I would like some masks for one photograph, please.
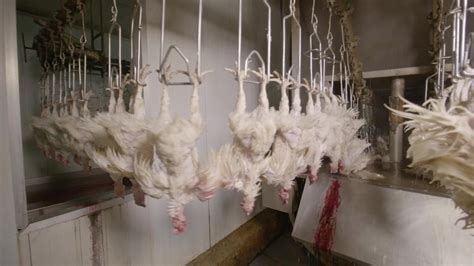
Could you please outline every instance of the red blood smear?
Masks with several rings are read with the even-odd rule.
[[[340,201],[339,192],[340,184],[338,180],[334,180],[331,185],[328,189],[326,193],[324,205],[319,221],[319,226],[315,234],[314,239],[314,248],[320,251],[327,252],[331,251],[334,230],[336,225],[336,216],[337,210],[340,205]]]

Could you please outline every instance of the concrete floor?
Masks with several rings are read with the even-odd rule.
[[[291,265],[315,265],[315,258],[299,243],[294,240],[289,233],[286,233],[281,236],[275,240],[266,247],[263,252],[258,255],[250,264],[250,266]]]

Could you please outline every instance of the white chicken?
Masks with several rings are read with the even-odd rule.
[[[304,158],[300,157],[296,149],[300,141],[300,137],[303,130],[300,110],[301,112],[299,89],[296,89],[293,99],[291,114],[289,108],[289,100],[287,94],[288,87],[293,86],[299,86],[290,78],[288,73],[288,78],[282,77],[274,80],[280,84],[281,96],[279,110],[275,112],[277,129],[268,168],[264,175],[266,182],[271,185],[275,186],[279,188],[279,196],[283,203],[287,204],[289,197],[289,192],[293,185],[293,181],[299,171],[303,172],[306,167]],[[275,73],[275,76],[279,77],[279,73]],[[301,171],[300,167],[304,168]]]
[[[463,106],[452,106],[449,110],[445,108],[446,99],[430,99],[425,104],[426,108],[409,102],[402,98],[406,112],[389,109],[396,114],[407,119],[405,123],[407,130],[412,130],[409,139],[410,147],[407,151],[407,157],[412,159],[411,167],[416,167],[433,174],[433,182],[438,181],[444,186],[453,192],[453,200],[468,216],[461,218],[465,223],[465,228],[474,228],[474,113]]]
[[[196,73],[184,73],[191,78],[193,88],[192,92],[190,108],[191,114],[189,119],[177,118],[172,120],[169,114],[169,97],[167,91],[166,85],[163,86],[160,115],[157,121],[161,123],[158,128],[149,128],[148,132],[152,135],[150,144],[153,146],[152,156],[151,157],[144,154],[137,156],[134,164],[136,179],[143,189],[145,193],[153,197],[158,198],[165,196],[169,199],[168,209],[168,213],[172,219],[173,227],[175,233],[180,233],[184,231],[187,225],[186,218],[184,214],[184,205],[191,201],[197,191],[197,187],[199,183],[199,175],[198,171],[199,167],[196,143],[202,133],[203,127],[203,123],[200,111],[199,96],[199,89],[202,75]]]
[[[365,119],[357,119],[357,112],[353,110],[347,109],[347,119],[346,119],[342,129],[341,129],[344,134],[344,138],[341,144],[342,153],[340,158],[339,169],[338,168],[339,173],[347,175],[361,170],[365,168],[372,160],[372,155],[368,149],[371,145],[366,139],[360,138],[359,133],[361,127],[365,125]]]
[[[330,132],[324,140],[325,150],[325,156],[329,157],[331,161],[330,164],[330,169],[331,173],[337,173],[342,167],[341,161],[342,155],[342,146],[345,139],[344,132],[344,127],[347,122],[347,113],[345,108],[336,96],[332,95],[333,94],[327,95],[326,93],[322,93],[324,101],[322,102],[323,106],[322,111],[327,115],[328,119],[327,121],[332,121],[324,126],[329,127],[328,132]]]
[[[143,101],[138,100],[133,101],[138,104],[134,107],[134,114],[127,113],[123,107],[123,91],[125,86],[130,82],[137,84],[136,92],[133,97],[142,99],[143,90],[146,85],[143,80],[152,72],[148,71],[148,65],[140,70],[139,80],[135,81],[129,80],[126,74],[121,88],[118,88],[119,92],[118,98],[115,102],[112,98],[109,101],[109,113],[102,113],[97,115],[90,123],[99,126],[98,130],[92,131],[93,139],[92,145],[88,145],[86,151],[89,157],[100,167],[109,173],[114,182],[115,191],[119,196],[123,196],[124,187],[122,181],[125,176],[131,181],[135,203],[141,206],[145,206],[144,199],[144,195],[138,183],[134,180],[135,174],[133,162],[136,154],[139,150],[147,149],[149,145],[147,145],[148,137],[146,130],[145,111]],[[104,137],[112,140],[107,142],[100,142]],[[115,113],[109,114],[112,109],[115,109]],[[112,92],[109,97],[114,98],[115,96]],[[99,127],[105,129],[105,136],[103,130]]]
[[[33,117],[31,123],[32,128],[33,132],[33,136],[38,147],[45,157],[50,158],[52,153],[50,145],[47,138],[49,121],[49,116],[51,115],[49,107],[47,103],[47,97],[49,86],[48,77],[43,76],[40,81],[39,84],[41,92],[40,98],[41,106],[41,113],[39,117]]]
[[[256,76],[260,78],[260,89],[258,105],[252,112],[246,113],[246,97],[244,89],[244,82],[247,77],[247,70],[239,70],[225,69],[235,75],[238,86],[238,95],[235,109],[229,116],[229,126],[233,135],[233,142],[223,146],[215,152],[211,152],[207,166],[200,170],[201,181],[198,187],[199,191],[199,197],[202,199],[209,199],[218,188],[223,187],[227,189],[234,189],[244,194],[244,196],[240,204],[245,213],[249,215],[253,210],[256,198],[259,195],[261,187],[261,177],[267,170],[269,162],[269,157],[274,140],[277,128],[275,118],[275,111],[270,109],[266,91],[266,87],[270,79],[264,72],[261,67],[258,72],[253,72]]]
[[[41,86],[45,93],[43,99],[41,115],[40,117],[33,117],[31,124],[33,129],[34,137],[38,146],[47,158],[52,158],[54,153],[54,159],[64,163],[63,148],[62,142],[60,140],[61,135],[55,126],[62,118],[60,117],[58,108],[59,104],[55,99],[55,84],[56,82],[54,73],[52,73],[52,84],[50,81],[49,74],[47,74],[46,78]],[[51,94],[49,93],[51,88]]]
[[[359,130],[366,122],[362,119],[358,119],[358,113],[356,110],[346,107],[339,98],[332,94],[329,95],[323,94],[324,100],[324,106],[323,111],[328,117],[328,121],[331,121],[329,133],[330,132],[325,141],[326,149],[325,155],[331,159],[330,167],[331,173],[343,173],[348,174],[363,169],[370,160],[366,150],[369,145],[365,140],[359,139],[358,134]]]
[[[274,110],[269,109],[269,102],[267,96],[266,88],[270,78],[265,73],[264,69],[260,67],[259,72],[254,72],[260,79],[260,91],[258,105],[253,111],[249,113],[245,112],[246,106],[245,93],[243,87],[244,80],[246,76],[246,72],[236,74],[239,86],[239,90],[236,109],[229,117],[229,125],[234,137],[233,144],[242,156],[242,162],[244,166],[244,172],[242,178],[242,188],[236,188],[244,193],[244,197],[240,205],[248,215],[252,212],[254,207],[256,198],[260,192],[261,184],[261,175],[265,173],[268,166],[270,151],[274,141],[277,128]]]
[[[319,94],[317,94],[313,106],[309,105],[312,103],[312,97],[308,89],[308,100],[306,112],[306,117],[313,117],[316,119],[315,126],[311,129],[304,131],[302,138],[310,142],[307,153],[307,163],[308,165],[307,170],[309,182],[312,184],[317,181],[319,169],[321,168],[323,158],[325,154],[326,148],[326,140],[330,131],[330,122],[327,115],[322,112],[321,102],[321,98]]]

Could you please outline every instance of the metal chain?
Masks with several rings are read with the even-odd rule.
[[[64,67],[66,58],[63,48],[63,43],[61,39],[60,52],[60,53],[59,57],[61,61],[61,66]]]
[[[111,8],[112,18],[111,17],[111,22],[117,22],[118,12],[118,8],[116,2],[116,0],[113,0],[113,4]]]
[[[329,15],[328,28],[327,39],[328,43],[328,47],[332,47],[333,39],[333,35],[331,31],[332,29],[332,18],[333,14],[332,7],[329,7]]]
[[[83,52],[85,48],[85,44],[87,43],[86,31],[85,26],[84,12],[83,9],[81,9],[80,14],[81,14],[82,28],[82,33],[80,39],[81,49]]]
[[[290,14],[294,16],[296,12],[296,0],[290,0],[290,7],[289,5]]]

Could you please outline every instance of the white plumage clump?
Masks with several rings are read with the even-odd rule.
[[[232,132],[233,140],[231,144],[222,146],[218,151],[211,153],[208,164],[205,168],[201,170],[202,181],[199,186],[201,198],[210,198],[214,191],[221,187],[228,189],[234,189],[243,193],[243,198],[240,204],[245,213],[249,215],[253,211],[256,198],[259,195],[261,187],[261,176],[266,172],[269,162],[269,156],[274,140],[277,128],[275,118],[275,111],[270,109],[266,89],[269,79],[261,67],[258,72],[253,72],[256,76],[260,78],[260,93],[257,107],[251,112],[246,112],[246,101],[244,87],[244,80],[247,76],[246,71],[237,72],[239,71],[230,70],[236,77],[239,89],[237,98],[236,109],[229,116],[229,126]]]
[[[254,72],[260,79],[260,93],[257,107],[250,113],[246,112],[246,103],[243,85],[246,73],[238,73],[238,78],[239,90],[236,109],[229,117],[229,125],[233,135],[233,144],[241,159],[243,170],[240,178],[240,182],[236,182],[234,188],[243,192],[244,196],[242,200],[241,205],[246,214],[250,214],[253,210],[256,198],[260,192],[261,184],[261,176],[265,171],[269,162],[268,156],[273,143],[277,128],[275,121],[275,112],[269,108],[269,103],[266,90],[269,79],[261,68],[258,72]]]
[[[452,197],[454,201],[467,215],[461,219],[465,222],[465,228],[474,228],[474,112],[462,106],[456,105],[446,109],[446,99],[430,99],[422,107],[403,99],[405,111],[390,110],[396,114],[407,119],[405,123],[407,131],[411,130],[409,138],[410,147],[407,152],[407,157],[412,159],[411,167],[415,167],[432,174],[433,182],[437,181],[452,192]]]
[[[148,135],[146,134],[145,127],[148,123],[145,119],[145,108],[143,102],[143,91],[146,86],[144,82],[150,73],[148,65],[140,69],[138,80],[131,80],[127,74],[124,78],[121,87],[113,88],[110,90],[109,109],[107,113],[102,113],[93,118],[87,126],[98,129],[90,132],[93,137],[92,142],[88,142],[85,149],[88,156],[93,161],[102,169],[109,173],[114,183],[114,189],[117,195],[124,197],[123,177],[127,177],[131,182],[134,197],[136,205],[145,206],[143,191],[135,180],[134,161],[135,154],[139,151],[147,148]],[[126,111],[123,99],[123,92],[127,84],[133,84],[135,88],[134,92],[131,98],[131,104],[129,112]],[[115,97],[114,90],[118,90],[118,98]],[[104,138],[110,141],[103,141]]]
[[[279,109],[275,113],[275,120],[277,129],[273,144],[268,166],[264,174],[265,181],[269,184],[279,188],[279,194],[280,198],[284,203],[288,203],[289,192],[293,185],[293,180],[296,176],[296,169],[298,168],[296,151],[294,149],[298,144],[302,131],[300,127],[300,113],[294,110],[300,108],[299,93],[295,94],[296,101],[297,105],[293,105],[293,109],[290,113],[289,99],[287,94],[287,90],[292,84],[291,78],[279,77],[278,73],[274,74],[279,78],[274,80],[280,84],[281,95]]]
[[[196,193],[199,183],[199,164],[196,143],[202,133],[203,127],[203,123],[200,111],[198,89],[201,81],[199,75],[195,73],[190,75],[193,82],[193,90],[191,100],[191,115],[189,119],[175,118],[173,121],[169,115],[169,98],[166,85],[163,85],[163,91],[161,101],[161,111],[158,120],[158,127],[147,128],[147,134],[151,135],[148,144],[153,146],[152,154],[145,152],[138,152],[134,162],[136,179],[146,194],[156,198],[167,197],[169,201],[168,208],[168,213],[172,219],[174,230],[177,234],[184,231],[187,223],[184,213],[184,205],[191,201]]]
[[[312,100],[312,95],[308,89],[308,101],[306,114],[301,114],[301,105],[299,85],[290,77],[282,77],[276,81],[280,84],[281,94],[279,109],[276,113],[277,119],[277,132],[272,149],[269,166],[264,176],[267,183],[279,188],[279,197],[285,205],[289,199],[289,191],[292,189],[296,176],[305,172],[312,161],[312,157],[314,154],[313,144],[317,118],[314,114],[314,108]],[[287,88],[291,86],[294,90],[294,94],[290,111],[289,107],[289,100],[287,94]]]
[[[325,140],[325,155],[331,160],[330,165],[330,169],[332,173],[336,173],[349,174],[363,169],[372,160],[367,150],[370,145],[366,140],[360,138],[358,135],[361,128],[366,122],[362,119],[358,119],[358,111],[346,107],[344,103],[336,96],[332,94],[328,96],[323,94],[324,99],[322,112],[326,114],[329,127]]]

